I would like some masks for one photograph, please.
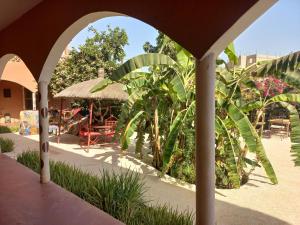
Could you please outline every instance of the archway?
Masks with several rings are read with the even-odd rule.
[[[197,160],[201,161],[197,166],[197,178],[198,182],[197,197],[197,224],[214,224],[214,184],[213,180],[214,174],[214,118],[214,108],[210,102],[214,102],[214,87],[215,59],[217,54],[239,33],[273,3],[266,4],[261,3],[252,8],[233,26],[216,41],[212,41],[210,48],[198,54],[197,67],[197,115],[198,115],[196,124],[197,134]],[[40,122],[43,130],[47,130],[47,113],[48,108],[46,103],[47,101],[47,83],[54,69],[54,65],[57,61],[64,47],[63,43],[67,42],[68,33],[72,35],[72,26],[70,26],[58,39],[52,47],[50,52],[42,69],[41,75],[39,79],[39,88],[41,97],[40,106]],[[46,136],[41,135],[41,156],[44,167],[41,172],[41,178],[45,177],[45,183],[50,179],[46,174],[49,174],[48,155],[48,140]],[[59,49],[60,53],[54,50]],[[258,11],[256,7],[261,8]],[[203,76],[200,80],[200,75]]]

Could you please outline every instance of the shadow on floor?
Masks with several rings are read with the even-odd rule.
[[[217,225],[291,225],[291,224],[279,219],[269,215],[247,208],[242,207],[222,201],[218,200],[216,200],[216,209],[217,221]]]
[[[128,170],[128,168],[118,166],[124,157],[141,168],[143,172],[143,177],[146,178],[146,184],[147,190],[154,189],[157,185],[157,191],[154,193],[159,193],[167,199],[174,208],[178,204],[178,209],[183,208],[182,205],[186,202],[190,210],[194,210],[195,193],[177,186],[177,182],[164,183],[163,186],[158,186],[159,180],[153,173],[153,171],[149,167],[130,155],[125,155],[118,149],[111,149],[109,150],[104,148],[103,152],[92,155],[93,156],[83,155],[65,150],[57,147],[51,146],[50,151],[50,158],[72,164],[76,164],[76,166],[86,171],[94,173],[99,175],[99,170],[106,169],[109,171],[113,170],[116,172],[124,172]],[[219,200],[216,200],[216,206],[217,224],[220,225],[291,225],[291,224],[269,215],[248,208],[242,207]],[[32,146],[36,146],[35,150],[38,150],[38,141],[32,139],[26,138],[27,145],[23,145],[25,137],[15,134],[8,134],[10,138],[14,139],[18,142],[16,146],[18,148],[17,153],[28,150],[26,146],[30,145]],[[158,196],[149,197],[150,200],[157,199],[162,199]],[[69,140],[63,138],[63,143],[68,143]],[[266,178],[255,174],[256,178]],[[155,205],[155,201],[151,202]]]

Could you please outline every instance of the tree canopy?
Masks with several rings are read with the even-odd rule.
[[[108,26],[107,30],[99,32],[93,27],[89,27],[89,32],[92,32],[93,35],[85,40],[85,43],[76,48],[73,47],[70,51],[68,55],[60,60],[55,70],[49,85],[51,93],[54,95],[66,88],[76,83],[96,78],[98,77],[98,72],[99,68],[105,69],[105,73],[108,77],[123,61],[125,56],[124,46],[128,44],[128,36],[124,29],[117,27],[113,29]]]

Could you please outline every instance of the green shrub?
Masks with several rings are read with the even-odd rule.
[[[9,128],[12,133],[20,132],[19,131],[19,126],[10,126]]]
[[[192,163],[183,162],[179,162],[174,164],[170,171],[170,174],[171,176],[189,183],[194,184],[195,184],[196,180],[196,176],[195,165]]]
[[[193,219],[193,215],[189,212],[188,211],[184,212],[180,212],[169,207],[165,205],[163,206],[156,206],[146,207],[140,210],[140,215],[139,219],[139,223],[136,224],[151,225],[167,225],[192,224]]]
[[[113,173],[109,173],[106,171],[102,171],[101,177],[97,181],[94,189],[90,196],[89,202],[94,205],[127,224],[131,224],[132,218],[136,217],[139,209],[145,207],[145,202],[143,198],[144,192],[144,183],[140,179],[137,173],[129,172],[118,174]]]
[[[11,131],[8,127],[4,126],[0,126],[0,133],[11,133]]]
[[[58,162],[50,161],[50,171],[52,181],[93,205],[106,212],[128,225],[193,225],[193,218],[192,214],[188,212],[180,213],[176,210],[165,206],[146,206],[146,202],[144,199],[144,184],[141,180],[138,174],[129,171],[119,174],[112,172],[103,171],[100,177],[95,176],[62,162]],[[40,169],[39,152],[29,151],[23,153],[17,157],[17,161],[38,173]]]
[[[12,133],[17,132],[19,131],[19,127],[17,126],[8,126],[10,127],[6,126],[0,126],[0,133]]]
[[[14,147],[14,143],[11,139],[7,138],[4,138],[0,137],[0,148],[2,153],[6,152],[10,152],[13,151]]]

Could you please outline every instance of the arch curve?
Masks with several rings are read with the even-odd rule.
[[[193,54],[198,59],[204,56],[212,45],[216,42],[219,50],[228,40],[233,38],[236,34],[245,28],[245,23],[242,24],[236,32],[228,32],[235,35],[228,35],[225,41],[216,41],[227,31],[234,25],[236,21],[252,7],[260,14],[264,11],[259,8],[262,4],[256,4],[261,2],[269,7],[277,0],[260,1],[258,0],[249,0],[242,3],[236,3],[236,1],[209,1],[204,3],[194,0],[184,3],[176,1],[171,4],[167,1],[163,2],[159,0],[147,1],[142,2],[137,0],[126,1],[122,0],[113,0],[109,1],[91,0],[87,3],[86,0],[75,0],[53,1],[44,0],[18,20],[4,30],[0,32],[0,56],[9,52],[15,52],[25,61],[35,77],[38,80],[42,70],[47,70],[45,62],[54,44],[63,32],[77,20],[91,13],[98,12],[117,12],[123,15],[127,15],[147,23],[163,32],[180,44]],[[253,16],[249,21],[253,21]]]
[[[36,92],[37,90],[37,84],[35,79],[31,72],[24,61],[17,55],[12,53],[4,55],[0,59],[0,80],[12,82],[18,84],[31,91],[32,92]],[[19,58],[18,59],[14,61],[10,61],[15,57]]]
[[[1,80],[3,73],[5,67],[9,60],[10,60],[14,57],[18,55],[11,53],[7,53],[9,54],[3,55],[0,59],[0,80]]]
[[[96,21],[107,17],[118,16],[126,16],[126,15],[114,12],[105,11],[103,12],[96,12],[88,14],[82,17],[69,26],[59,37],[54,44],[51,49],[45,61],[38,81],[49,82],[51,78],[53,72],[62,54],[62,53],[66,47],[70,42],[74,36],[91,23]]]

